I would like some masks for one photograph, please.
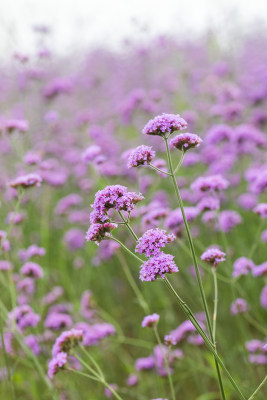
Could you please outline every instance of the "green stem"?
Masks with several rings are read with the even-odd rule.
[[[165,277],[163,281],[166,285],[172,294],[174,295],[180,306],[188,318],[192,323],[196,329],[203,339],[210,351],[214,356],[214,357],[225,373],[232,385],[235,389],[238,394],[240,399],[245,400],[247,399],[244,396],[228,370],[225,366],[223,362],[217,353],[217,352],[214,345],[210,340],[197,321],[189,307],[186,304],[180,297],[175,290],[169,281],[168,278]]]
[[[140,258],[127,247],[119,240],[113,236],[111,236],[110,239],[116,241],[124,250],[130,254],[137,260],[138,260],[138,262],[142,264],[143,262],[144,264],[144,260],[143,260]]]
[[[262,382],[260,384],[257,388],[249,398],[248,400],[252,400],[258,392],[263,386],[266,382],[267,380],[267,375],[266,375]]]
[[[182,149],[182,154],[178,164],[177,166],[174,170],[174,175],[177,173],[181,166],[183,161],[184,157],[185,154],[183,150]]]
[[[190,248],[193,261],[197,278],[198,284],[200,291],[205,313],[209,332],[211,340],[214,343],[211,324],[208,307],[206,298],[201,278],[197,262],[196,255],[188,223],[186,217],[182,200],[177,183],[174,173],[168,141],[166,138],[164,138],[166,146],[168,162],[172,180],[174,188],[178,201],[179,206],[181,210]],[[217,360],[215,358],[215,362],[221,394],[223,399],[225,399],[223,386],[222,384],[222,380],[219,368],[217,364]]]
[[[160,338],[157,328],[156,324],[153,328],[154,328],[154,332],[158,343],[164,359],[165,369],[166,367],[169,382],[172,398],[174,400],[175,400],[175,393],[172,379],[169,367],[168,361],[166,357],[166,355],[163,348]]]
[[[259,236],[261,231],[263,227],[264,221],[264,219],[261,219],[260,223],[258,224],[258,228],[255,234],[255,239],[248,256],[249,260],[250,259],[253,257],[254,253],[255,252],[260,241],[259,240]]]
[[[148,164],[148,166],[160,173],[167,175],[171,176],[170,175],[170,173],[166,172],[163,171],[159,169],[153,165],[152,164]]]
[[[126,226],[129,230],[132,235],[136,241],[138,241],[138,237],[137,236],[131,227],[128,221],[129,220],[126,220],[121,212],[119,212],[119,214]]]

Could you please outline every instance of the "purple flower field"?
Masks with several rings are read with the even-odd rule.
[[[45,46],[47,30],[37,32],[42,38],[34,56],[20,53],[0,64],[0,150],[1,156],[0,297],[0,400],[100,400],[110,398],[120,400],[263,400],[267,398],[267,129],[267,59],[266,36],[252,33],[237,40],[234,47],[221,46],[214,33],[207,34],[197,39],[158,37],[143,45],[127,42],[120,51],[97,48],[74,57],[56,55]]]

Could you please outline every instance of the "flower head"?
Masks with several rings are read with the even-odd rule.
[[[16,188],[21,187],[25,189],[30,187],[34,187],[34,186],[38,187],[41,185],[42,179],[38,174],[29,174],[27,175],[21,176],[17,178],[10,182],[9,181],[9,186],[13,188]]]
[[[212,175],[210,176],[197,178],[192,184],[191,186],[192,190],[195,190],[201,192],[205,192],[220,191],[225,189],[229,186],[229,182],[221,175]]]
[[[183,133],[178,135],[170,141],[170,147],[172,147],[185,152],[189,150],[190,149],[197,147],[202,143],[202,139],[197,135],[192,133]]]
[[[85,237],[87,241],[95,241],[97,245],[98,244],[104,239],[109,237],[111,236],[110,232],[117,227],[117,224],[116,224],[109,222],[105,222],[107,223],[100,224],[96,223],[91,225],[87,232],[86,237]]]
[[[43,270],[40,265],[37,264],[33,262],[26,262],[22,267],[20,272],[22,273],[20,274],[30,277],[34,277],[32,278],[38,279],[43,277]]]
[[[140,279],[143,281],[154,281],[159,277],[164,278],[165,274],[167,273],[171,273],[178,272],[178,268],[173,260],[175,256],[168,254],[166,254],[162,252],[159,253],[159,254],[154,257],[149,258],[149,260],[143,263],[141,267],[140,274]]]
[[[48,375],[50,379],[52,379],[56,373],[66,365],[67,361],[67,353],[63,352],[60,352],[51,359],[48,365]]]
[[[254,209],[253,211],[257,214],[262,218],[267,218],[267,203],[259,203]]]
[[[158,314],[154,313],[152,314],[144,317],[144,318],[142,322],[142,327],[151,327],[155,326],[158,322],[160,318],[160,316]]]
[[[247,301],[241,298],[237,298],[231,305],[231,313],[235,315],[240,313],[244,313],[244,312],[248,311],[248,306]]]
[[[217,248],[211,248],[207,250],[201,255],[201,259],[207,263],[211,265],[216,267],[219,263],[225,261],[225,258],[226,254]]]
[[[133,210],[134,206],[143,199],[143,195],[133,192],[128,192],[126,187],[121,185],[111,185],[101,190],[96,193],[94,202],[92,206],[93,210],[94,210],[90,217],[91,222],[94,223],[104,222],[108,219],[107,214],[109,210],[113,208],[117,211],[125,211],[129,212]]]
[[[63,352],[67,353],[81,341],[83,340],[83,331],[78,329],[71,329],[71,330],[63,332],[56,340],[56,341],[52,349],[52,356],[55,357],[58,353]]]
[[[173,234],[166,234],[166,231],[158,228],[154,229],[151,229],[144,233],[143,236],[139,238],[135,251],[139,253],[140,254],[145,254],[146,257],[149,257],[154,256],[160,253],[160,249],[164,247],[168,243],[174,241],[175,237]]]
[[[164,136],[169,133],[171,135],[174,131],[178,131],[186,128],[187,126],[187,122],[182,118],[181,118],[179,114],[175,115],[176,114],[164,114],[157,116],[148,122],[143,129],[143,134],[152,135]]]
[[[137,167],[141,165],[148,165],[152,160],[155,156],[156,152],[152,150],[152,147],[151,147],[143,145],[136,147],[136,149],[132,150],[128,157],[128,164],[127,162],[128,168],[130,168]]]

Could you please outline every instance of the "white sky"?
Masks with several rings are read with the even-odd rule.
[[[56,51],[65,52],[82,47],[98,44],[110,46],[118,46],[125,37],[136,40],[140,39],[144,40],[150,36],[162,33],[177,34],[184,32],[188,34],[196,33],[206,30],[210,27],[219,29],[222,33],[229,28],[244,29],[257,20],[262,20],[267,27],[267,0],[117,0],[0,0],[0,51],[1,56],[18,51],[27,53],[34,51],[36,39],[32,31],[32,26],[38,24],[45,24],[51,27],[53,32],[49,44]]]

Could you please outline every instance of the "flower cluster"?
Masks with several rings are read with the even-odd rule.
[[[170,147],[172,147],[184,152],[188,151],[190,149],[198,147],[202,143],[202,139],[197,135],[192,133],[184,133],[178,135],[170,141]]]
[[[143,321],[142,322],[142,327],[152,327],[156,325],[157,325],[158,322],[160,318],[161,317],[157,314],[155,313],[144,317]]]
[[[140,279],[143,281],[154,281],[159,277],[164,279],[166,273],[173,273],[178,272],[178,268],[173,260],[175,256],[167,254],[160,252],[157,256],[149,258],[147,261],[142,264],[140,272]]]
[[[143,145],[136,147],[136,149],[132,150],[128,157],[128,164],[127,162],[128,168],[130,168],[137,167],[141,165],[148,165],[152,160],[155,156],[156,152],[152,150],[152,147],[151,147]]]
[[[178,131],[186,128],[187,126],[187,122],[177,114],[178,115],[172,114],[164,114],[157,116],[148,122],[143,129],[143,134],[152,135],[164,136],[167,134],[171,134],[175,131]]]
[[[108,186],[104,189],[99,191],[96,193],[94,202],[92,206],[93,210],[90,216],[91,223],[101,223],[105,222],[108,218],[107,214],[110,209],[114,209],[119,212],[122,211],[131,212],[136,204],[142,200],[143,200],[143,196],[139,193],[132,192],[128,192],[126,186],[116,185],[111,185],[113,186]]]
[[[145,232],[142,237],[139,238],[138,241],[135,251],[139,253],[140,254],[145,254],[146,257],[152,257],[159,254],[160,253],[160,249],[166,246],[166,244],[170,243],[174,241],[175,237],[173,234],[167,234],[166,231],[158,228],[154,229],[151,229]]]
[[[229,183],[223,176],[219,175],[211,175],[213,176],[201,177],[197,178],[192,184],[191,186],[192,190],[194,190],[200,192],[205,192],[220,191],[226,189],[229,185]]]
[[[41,185],[42,179],[38,174],[27,174],[29,175],[20,176],[17,178],[9,182],[9,186],[13,188],[17,188],[21,187],[21,188],[25,189],[36,186],[37,187],[39,187]]]
[[[111,236],[111,231],[117,227],[117,224],[115,224],[110,222],[106,222],[102,224],[98,223],[92,224],[88,230],[86,236],[86,240],[89,241],[94,241],[95,243],[99,245],[102,240]]]
[[[226,254],[217,248],[211,248],[207,250],[201,255],[201,260],[202,260],[211,265],[215,267],[221,262],[225,261]]]

